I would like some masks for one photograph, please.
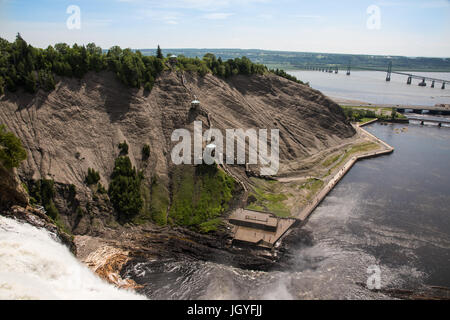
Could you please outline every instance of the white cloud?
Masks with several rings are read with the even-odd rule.
[[[243,6],[258,3],[267,3],[272,0],[168,0],[164,1],[156,0],[151,0],[147,1],[141,0],[123,0],[121,1],[135,2],[136,4],[140,4],[155,8],[161,8],[192,9],[207,12],[212,12],[220,10],[225,8],[239,6]]]
[[[83,25],[90,28],[102,28],[111,26],[111,25],[113,21],[109,19],[96,19],[92,20],[82,21]]]
[[[324,17],[317,15],[307,15],[297,14],[299,15],[294,15],[294,18],[305,19],[312,19],[314,20],[321,19]]]
[[[273,17],[271,14],[260,14],[259,13],[258,18],[266,20],[270,20],[274,18]]]
[[[431,1],[422,1],[418,2],[408,1],[382,1],[375,3],[378,5],[384,7],[403,7],[401,6],[409,7],[430,8],[450,8],[450,0],[435,0]]]
[[[203,18],[211,20],[221,20],[226,19],[234,14],[232,13],[209,13],[211,14],[207,14],[203,15]]]
[[[148,11],[140,12],[141,14],[143,13],[146,18],[150,18],[152,20],[159,21],[168,24],[172,25],[176,25],[180,23],[181,19],[184,16],[180,12],[172,11],[150,10],[146,10]]]

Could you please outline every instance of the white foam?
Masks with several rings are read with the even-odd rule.
[[[0,299],[67,299],[71,300],[92,299],[143,299],[145,298],[131,291],[119,289],[103,281],[74,257],[67,247],[58,242],[54,236],[45,229],[39,229],[28,224],[19,222],[12,219],[0,216]]]

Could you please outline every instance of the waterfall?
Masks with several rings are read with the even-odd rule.
[[[90,299],[143,299],[145,298],[131,291],[119,289],[105,282],[75,258],[68,248],[59,242],[56,236],[44,229],[40,229],[25,223],[22,223],[12,219],[0,216],[0,299],[67,299],[71,300]]]

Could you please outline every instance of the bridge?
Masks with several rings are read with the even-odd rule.
[[[450,115],[450,105],[437,105],[433,106],[401,106],[395,107],[396,111],[401,113],[405,113],[407,109],[408,110],[412,110],[412,112],[418,114],[422,114],[424,110],[427,110],[429,114],[436,115]]]
[[[347,66],[346,71],[347,76],[350,76],[352,68],[355,69],[360,70],[375,71],[386,72],[386,80],[387,82],[391,81],[392,74],[402,75],[407,77],[406,84],[411,85],[414,78],[422,81],[418,85],[422,87],[427,87],[427,82],[431,82],[431,88],[435,88],[437,84],[441,84],[441,89],[446,89],[446,84],[450,84],[450,80],[441,79],[425,76],[418,75],[410,73],[397,71],[393,71],[392,67],[392,62],[389,62],[387,69],[383,69],[373,68],[361,66],[353,66],[350,64]],[[339,66],[335,65],[336,66],[312,65],[305,65],[302,69],[308,70],[312,70],[330,73],[339,73]]]
[[[437,123],[439,127],[442,127],[443,123],[444,124],[450,125],[450,119],[446,118],[438,119],[431,119],[416,117],[408,117],[408,120],[411,121],[416,121],[420,122],[421,125],[425,125],[427,123]]]

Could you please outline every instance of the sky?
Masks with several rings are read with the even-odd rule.
[[[450,0],[270,0],[77,0],[44,0],[40,1],[24,0],[0,0],[0,36],[12,42],[19,31],[25,40],[34,46],[45,47],[61,42],[84,44],[93,42],[105,49],[115,45],[137,49],[154,48],[159,44],[163,49],[176,48],[232,48],[311,52],[443,57],[450,57]],[[80,14],[68,9],[74,6],[78,7]]]

